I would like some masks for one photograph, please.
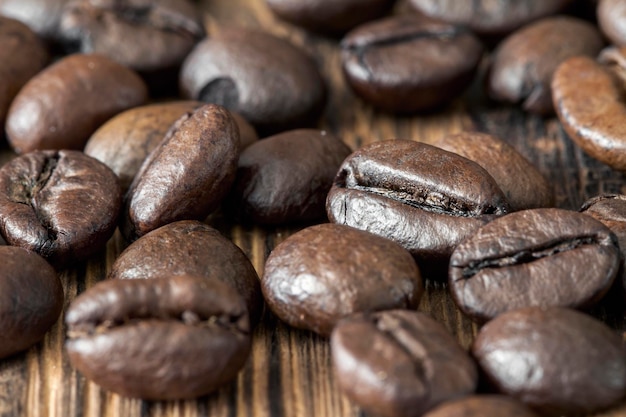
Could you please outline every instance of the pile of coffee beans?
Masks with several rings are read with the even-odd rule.
[[[64,315],[66,353],[74,369],[111,393],[151,400],[191,399],[213,392],[236,378],[252,351],[254,329],[266,311],[294,328],[309,330],[329,340],[334,374],[340,390],[366,412],[386,417],[581,415],[607,409],[626,397],[626,350],[619,334],[586,312],[610,293],[626,289],[626,195],[597,195],[575,211],[556,207],[553,185],[505,139],[474,130],[440,137],[428,145],[413,137],[389,138],[352,149],[332,132],[315,129],[330,92],[317,62],[288,39],[248,27],[227,27],[208,34],[200,8],[189,0],[0,0],[0,120],[15,156],[0,168],[0,233],[7,244],[0,247],[0,359],[36,345],[60,317],[65,296],[57,273],[102,251],[117,230],[127,246],[115,260],[107,277],[72,300]],[[617,170],[626,170],[626,1],[599,0],[596,16],[573,16],[576,0],[460,0],[410,0],[397,8],[391,0],[266,0],[264,5],[278,17],[309,31],[333,37],[344,82],[364,105],[396,116],[441,110],[475,84],[494,102],[520,106],[524,111],[550,118],[555,114],[572,141],[592,157]],[[269,252],[261,277],[243,251],[208,223],[215,216],[235,224],[298,229]],[[443,283],[461,312],[482,326],[468,353],[443,325],[418,309],[427,282]]]

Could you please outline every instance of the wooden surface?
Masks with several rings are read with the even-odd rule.
[[[308,332],[289,329],[267,312],[255,332],[252,353],[248,362],[236,381],[216,393],[194,401],[174,402],[148,402],[120,397],[103,391],[72,370],[63,348],[65,329],[60,320],[40,344],[21,354],[0,361],[0,417],[27,416],[87,417],[104,416],[186,416],[272,416],[276,417],[315,416],[363,416],[362,412],[339,393],[332,374],[328,342]],[[517,108],[489,103],[483,98],[479,79],[467,94],[440,113],[412,118],[398,118],[378,113],[354,97],[343,82],[337,42],[306,33],[274,18],[262,0],[207,0],[202,3],[208,27],[215,31],[220,25],[238,25],[265,29],[300,45],[313,54],[330,86],[329,104],[319,126],[336,134],[354,149],[369,142],[392,138],[402,138],[428,142],[441,135],[466,129],[474,129],[494,134],[509,142],[537,166],[554,185],[558,207],[576,209],[589,197],[604,192],[626,192],[625,176],[586,156],[566,137],[555,119],[543,119],[526,115]],[[248,228],[224,223],[217,214],[214,225],[243,249],[261,275],[268,254],[278,243],[294,232],[293,228]],[[124,249],[125,244],[117,232],[104,251],[90,261],[61,272],[67,306],[76,295],[105,277],[117,255]],[[478,328],[457,310],[443,285],[429,282],[419,309],[430,313],[456,335],[464,347],[469,346]],[[592,313],[603,319],[620,333],[625,329],[623,304],[618,296],[594,309]],[[606,416],[626,415],[626,403],[599,415]],[[5,159],[11,156],[6,149],[2,155]],[[401,3],[397,10],[406,10]]]

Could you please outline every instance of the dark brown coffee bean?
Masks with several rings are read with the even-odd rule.
[[[416,309],[423,292],[423,284],[418,267],[409,253],[393,242],[375,235],[345,226],[333,224],[322,224],[303,229],[279,244],[270,254],[267,260],[261,286],[267,305],[281,320],[294,327],[311,330],[324,336],[328,336],[336,322],[343,317],[356,312],[386,310],[399,308]]]
[[[184,97],[221,105],[240,114],[253,125],[262,130],[282,130],[299,127],[317,118],[322,109],[325,98],[325,86],[313,60],[300,49],[285,40],[276,37],[268,33],[242,28],[221,30],[198,44],[184,62],[181,72],[181,90]]]
[[[456,247],[450,259],[449,276],[450,291],[459,308],[473,319],[481,321],[490,319],[508,310],[531,306],[557,306],[579,308],[589,307],[601,299],[610,288],[619,268],[620,260],[619,248],[615,237],[608,228],[596,220],[577,212],[553,208],[520,211],[501,217],[482,227]]]
[[[267,4],[276,15],[292,23],[317,32],[332,34],[340,34],[362,23],[381,17],[393,6],[393,0],[317,0],[304,2],[297,0],[266,0]]]
[[[355,314],[340,321],[331,335],[331,351],[334,370],[340,389],[351,399],[367,412],[386,417],[416,417],[442,402],[475,392],[478,377],[475,364],[450,333],[439,323],[424,313],[405,310],[393,310],[374,313]]]
[[[218,206],[234,181],[237,167],[239,136],[237,125],[227,110],[220,106],[208,104],[184,115],[174,123],[164,138],[143,163],[126,195],[122,231],[126,239],[133,240],[163,225],[180,220],[202,220]]]
[[[535,167],[514,148],[502,140],[494,136],[477,132],[463,132],[455,134],[445,135],[436,140],[432,144],[445,150],[456,153],[481,165],[495,180],[504,193],[512,210],[518,210],[552,206],[554,202],[554,195],[552,187]]]
[[[347,81],[357,95],[373,105],[386,111],[406,113],[433,109],[446,103],[463,92],[472,80],[484,49],[475,36],[464,29],[416,15],[393,17],[362,25],[347,34],[341,42],[343,69]]]
[[[531,307],[505,313],[487,324],[481,329],[472,347],[472,352],[487,377],[498,390],[527,404],[543,415],[559,416],[564,415],[583,415],[608,407],[623,398],[626,388],[626,357],[620,336],[600,321],[577,311],[557,307],[547,308]]]
[[[597,7],[597,17],[599,26],[602,31],[611,42],[612,43],[619,46],[626,46],[626,3],[621,0],[599,0]]]
[[[261,224],[282,224],[292,222],[304,222],[324,217],[326,197],[339,167],[351,151],[340,139],[326,132],[312,129],[301,129],[285,132],[259,141],[242,152],[238,162],[237,178],[232,188],[229,204],[240,219]]]
[[[37,35],[21,22],[0,16],[0,43],[2,47],[0,51],[0,78],[2,82],[0,86],[0,126],[4,124],[11,102],[25,83],[44,67],[48,61],[49,57],[44,45]]]
[[[483,35],[503,35],[513,31],[525,24],[537,19],[563,10],[571,0],[499,0],[494,2],[490,0],[480,0],[468,2],[453,0],[409,0],[410,4],[419,12],[436,19],[467,26],[473,31]]]
[[[7,119],[6,127],[9,143],[17,153],[22,153],[40,149],[82,149],[90,136],[102,123],[123,110],[143,104],[148,98],[145,84],[134,72],[102,56],[77,54],[66,57],[47,68],[29,81],[18,94],[11,105]]]
[[[13,246],[0,246],[0,261],[2,265],[0,272],[0,359],[26,349],[40,341],[51,326],[57,321],[62,309],[64,296],[62,286],[54,270],[43,258],[32,252]]]
[[[67,0],[0,0],[0,15],[18,20],[25,24],[46,41],[58,41],[58,28],[64,5],[69,1]]]
[[[20,156],[10,161],[0,169],[0,233],[10,245],[20,246],[38,253],[55,265],[61,266],[84,259],[101,249],[112,235],[116,227],[121,201],[121,193],[117,177],[106,165],[78,151],[35,151]]]
[[[490,96],[496,100],[521,104],[525,111],[549,116],[554,112],[550,87],[552,76],[558,65],[569,57],[583,55],[595,58],[602,48],[603,40],[597,28],[588,22],[572,17],[560,16],[541,19],[518,30],[503,41],[494,52],[492,64],[488,80],[488,89]]]
[[[257,323],[260,319],[262,307],[262,298],[258,276],[254,268],[244,253],[233,243],[211,227],[198,221],[180,221],[166,225],[147,234],[134,242],[125,249],[114,262],[108,277],[112,279],[146,279],[158,277],[189,274],[204,277],[209,280],[219,280],[236,289],[245,301],[253,323]]]
[[[69,307],[65,319],[68,330],[67,351],[71,364],[89,379],[106,389],[125,396],[159,400],[194,398],[208,393],[234,379],[247,360],[251,343],[248,315],[242,298],[236,291],[222,283],[188,275],[148,280],[111,280],[100,282],[75,299]]]
[[[560,122],[571,139],[589,155],[615,169],[626,170],[626,127],[624,115],[626,108],[624,101],[624,86],[626,63],[626,49],[607,48],[601,53],[599,63],[588,57],[573,57],[563,62],[556,70],[552,82],[552,90],[554,105]]]
[[[327,214],[331,222],[343,224],[371,232],[398,242],[421,260],[447,260],[455,246],[466,237],[472,235],[477,228],[494,218],[509,211],[509,206],[503,193],[489,174],[477,164],[463,157],[423,143],[404,140],[390,140],[370,144],[356,151],[345,160],[338,173],[327,199]]]
[[[523,404],[509,397],[497,395],[483,395],[481,396],[469,396],[442,404],[424,415],[424,417],[527,417],[539,417]]]

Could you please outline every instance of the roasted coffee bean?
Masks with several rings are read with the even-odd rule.
[[[184,62],[181,72],[181,91],[184,97],[221,105],[240,114],[253,125],[263,131],[275,131],[299,127],[316,119],[321,111],[325,100],[325,87],[324,82],[313,60],[300,49],[287,41],[276,37],[268,33],[242,28],[221,30],[198,44]]]
[[[67,352],[72,365],[89,379],[107,390],[126,396],[157,400],[194,398],[211,392],[234,379],[247,360],[251,344],[249,320],[244,301],[236,291],[222,283],[188,275],[182,275],[149,280],[109,280],[98,283],[75,299],[68,309],[65,320],[68,329]]]
[[[603,323],[582,313],[563,308],[554,307],[550,308],[530,307],[505,313],[485,325],[480,331],[471,350],[489,381],[500,391],[525,403],[543,415],[557,416],[566,415],[583,415],[608,407],[622,399],[626,390],[626,357],[620,336]]]
[[[599,0],[597,8],[597,17],[599,26],[602,31],[611,42],[612,43],[619,46],[626,46],[626,3],[621,0]]]
[[[554,195],[552,187],[534,166],[511,146],[497,137],[479,132],[462,132],[455,134],[445,135],[436,140],[432,144],[445,150],[456,153],[481,165],[495,180],[504,193],[512,210],[518,210],[552,206],[554,202]]]
[[[472,235],[477,228],[496,217],[509,211],[509,205],[503,193],[489,174],[477,164],[461,156],[427,144],[405,140],[390,140],[370,144],[351,154],[342,164],[327,198],[327,214],[331,222],[343,224],[371,232],[398,242],[420,260],[447,260],[456,245],[466,237]]]
[[[230,111],[230,113],[237,125],[239,130],[239,150],[241,151],[256,142],[259,138],[259,137],[254,127],[242,116],[234,111]]]
[[[266,0],[267,4],[276,15],[285,20],[313,31],[331,34],[340,34],[360,24],[380,17],[387,13],[393,4],[393,0],[316,0],[304,2],[297,0]]]
[[[355,93],[371,104],[385,111],[405,113],[428,110],[444,105],[463,92],[472,80],[483,52],[483,47],[473,34],[462,28],[415,15],[388,18],[374,22],[364,24],[349,32],[341,42],[343,69],[347,81]]]
[[[157,277],[189,274],[204,277],[209,280],[219,280],[236,289],[244,298],[253,323],[257,323],[260,319],[262,307],[262,298],[258,276],[254,268],[244,253],[233,243],[211,227],[198,221],[179,221],[167,225],[150,232],[134,242],[125,249],[114,262],[108,277],[112,279],[147,279]]]
[[[9,110],[6,126],[9,143],[17,153],[21,153],[43,149],[82,149],[90,136],[102,123],[123,110],[143,104],[148,98],[145,84],[134,72],[102,56],[77,54],[63,58],[41,72],[29,81],[16,96]]]
[[[217,207],[230,188],[235,178],[237,167],[239,136],[237,125],[228,111],[220,106],[208,104],[184,115],[175,122],[163,139],[144,162],[134,179],[125,198],[124,216],[121,231],[127,239],[133,240],[165,224],[180,220],[202,220]]]
[[[26,349],[40,341],[51,326],[57,321],[62,309],[64,296],[62,286],[54,270],[43,258],[32,252],[13,246],[0,246],[0,261],[2,265],[0,272],[0,359]]]
[[[58,41],[59,35],[59,24],[63,9],[68,0],[0,0],[0,15],[15,19],[22,22],[46,41]]]
[[[333,331],[331,338],[331,350],[334,372],[341,390],[367,412],[386,417],[417,417],[441,402],[474,393],[477,383],[477,370],[475,364],[450,333],[439,323],[424,313],[405,310],[394,310],[374,313],[357,314],[341,320]]]
[[[545,18],[523,27],[504,40],[495,51],[488,79],[488,94],[495,100],[521,104],[524,110],[543,115],[549,115],[554,112],[550,87],[552,76],[558,65],[569,57],[582,55],[595,58],[603,46],[603,40],[598,30],[591,23],[572,17],[561,16]]]
[[[45,46],[35,33],[22,23],[16,20],[0,16],[0,43],[2,47],[0,51],[0,78],[2,82],[0,86],[0,125],[3,126],[11,102],[25,83],[45,66],[49,58]]]
[[[496,395],[483,395],[481,396],[469,396],[442,404],[424,415],[424,417],[500,417],[504,416],[509,417],[539,417],[534,412],[521,403],[509,397]]]
[[[513,31],[525,24],[545,16],[557,13],[563,10],[571,0],[500,0],[496,1],[488,0],[479,0],[468,2],[453,0],[409,0],[410,4],[419,12],[436,19],[467,26],[473,31],[483,35],[503,35]]]
[[[625,119],[626,106],[624,102],[626,71],[626,49],[607,48],[600,54],[599,63],[588,57],[573,57],[560,64],[553,77],[552,90],[554,105],[560,122],[571,139],[589,155],[615,169],[626,170],[626,128]]]
[[[56,266],[61,266],[84,259],[101,249],[112,235],[116,227],[121,203],[121,192],[117,177],[106,165],[78,151],[63,151],[35,151],[20,156],[5,164],[0,170],[0,232],[8,244],[22,247],[38,253]]]
[[[260,224],[279,224],[310,221],[324,217],[326,197],[339,167],[343,161],[351,152],[350,148],[335,136],[323,131],[311,129],[300,129],[282,133],[258,142],[243,151],[239,159],[236,181],[232,188],[229,204],[240,219]]]
[[[303,229],[279,244],[269,255],[261,282],[262,291],[268,306],[281,320],[294,327],[311,330],[326,337],[340,318],[356,312],[386,310],[399,308],[416,309],[424,289],[419,269],[410,254],[401,247],[393,242],[375,235],[345,226],[333,224],[322,224]]]
[[[553,208],[520,211],[501,217],[482,227],[456,247],[450,259],[449,276],[450,291],[456,303],[463,312],[478,321],[488,320],[508,310],[531,306],[557,306],[579,308],[589,307],[601,299],[612,285],[620,264],[620,255],[617,239],[606,226],[596,220],[577,212]]]

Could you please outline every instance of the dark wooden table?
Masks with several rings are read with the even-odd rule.
[[[290,329],[267,312],[255,332],[252,353],[248,362],[236,381],[214,394],[192,401],[170,402],[146,402],[105,392],[86,380],[71,368],[63,348],[65,329],[60,320],[41,343],[22,354],[0,361],[0,416],[113,417],[172,416],[337,417],[364,415],[359,409],[339,393],[332,374],[328,341],[308,332]],[[337,41],[312,35],[276,19],[261,0],[206,0],[201,3],[207,26],[211,31],[233,25],[262,28],[301,46],[314,56],[330,87],[329,103],[318,127],[334,132],[354,149],[370,142],[393,138],[430,142],[441,135],[462,130],[477,130],[497,135],[512,145],[538,167],[554,186],[557,207],[576,209],[589,197],[605,192],[626,193],[625,176],[588,157],[567,138],[556,119],[530,116],[515,107],[489,103],[483,96],[479,79],[464,96],[437,114],[400,118],[378,113],[355,97],[345,84],[341,72]],[[217,215],[211,222],[245,251],[261,276],[265,260],[272,249],[296,230],[292,228],[248,228],[226,223]],[[67,306],[77,294],[105,278],[115,258],[126,246],[117,232],[103,251],[92,259],[61,272]],[[456,335],[463,346],[469,346],[478,328],[455,307],[443,284],[427,281],[425,294],[418,309],[430,313]],[[620,334],[625,328],[623,301],[615,296],[590,312],[605,321]],[[626,416],[626,403],[599,415],[606,416]],[[13,155],[6,148],[0,155],[4,162]],[[406,13],[406,6],[400,2],[395,13]]]

